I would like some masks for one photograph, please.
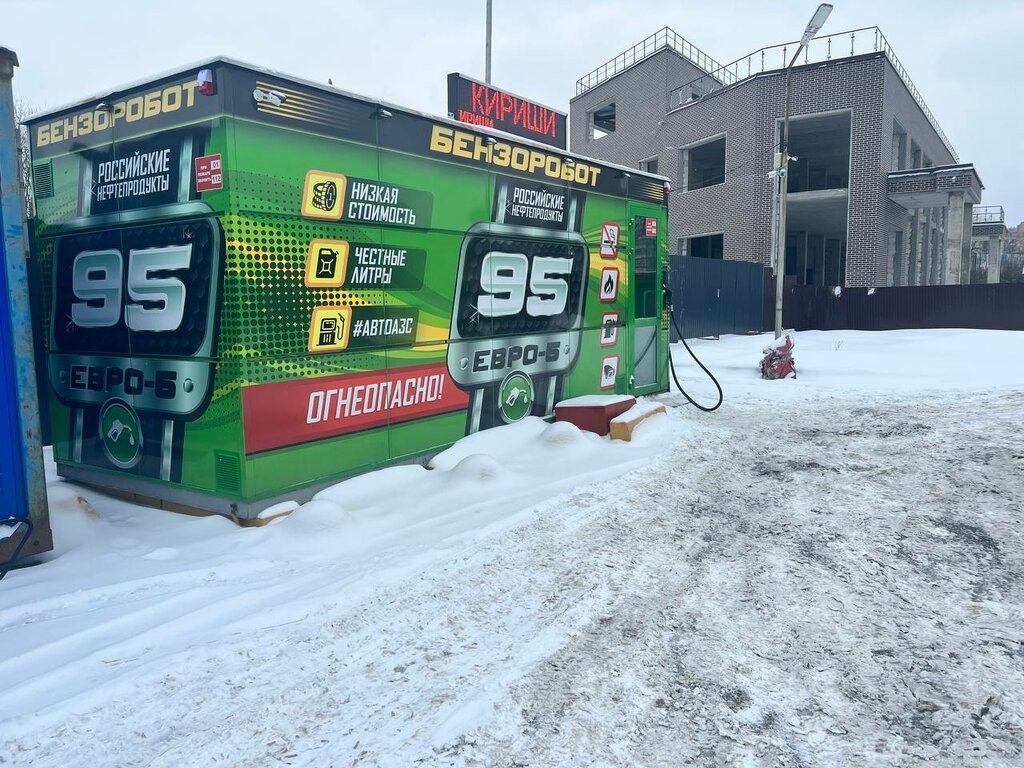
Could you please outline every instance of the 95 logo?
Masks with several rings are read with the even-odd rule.
[[[477,300],[476,306],[480,314],[486,317],[502,317],[516,315],[525,310],[530,317],[548,317],[562,314],[565,310],[569,294],[568,277],[571,273],[573,262],[568,258],[534,256],[532,263],[527,254],[493,251],[486,254],[482,260],[480,280],[481,292]]]
[[[189,269],[192,256],[192,243],[183,245],[129,250],[125,275],[125,258],[119,249],[108,249],[80,252],[74,259],[72,270],[72,290],[78,301],[71,303],[70,314],[72,323],[81,328],[103,328],[117,325],[123,319],[129,330],[160,332],[178,330],[184,317],[186,285],[176,277],[155,275]],[[125,285],[131,303],[126,303],[124,297]]]

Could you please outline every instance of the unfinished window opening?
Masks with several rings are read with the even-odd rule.
[[[849,185],[851,113],[838,113],[801,117],[790,121],[789,154],[797,159],[790,162],[787,189],[788,193],[814,191],[846,189]]]
[[[722,136],[698,145],[692,146],[682,150],[682,166],[684,170],[684,182],[682,186],[682,191],[690,191],[724,183],[726,172],[726,137]]]
[[[922,164],[922,153],[916,142],[911,141],[911,161],[910,168],[915,169],[923,167]]]
[[[689,238],[686,243],[686,254],[699,258],[719,259],[720,260],[724,258],[724,235],[720,233]]]
[[[658,156],[647,158],[640,161],[639,166],[640,170],[654,174],[658,174]]]
[[[907,154],[907,145],[908,137],[906,132],[898,123],[894,121],[893,127],[892,153],[890,171],[904,170],[906,168]]]
[[[790,122],[790,154],[798,159],[790,162],[786,199],[787,203],[785,273],[795,277],[798,284],[825,286],[841,286],[845,284],[849,196],[851,113],[845,111],[801,116]],[[894,161],[899,154],[899,137],[893,137]]]
[[[615,102],[590,112],[590,120],[591,138],[592,140],[601,138],[616,130],[616,107]]]

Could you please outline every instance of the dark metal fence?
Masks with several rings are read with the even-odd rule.
[[[673,256],[671,262],[671,280],[675,318],[686,338],[755,332],[761,331],[764,326],[765,288],[765,267],[755,263],[693,257]]]
[[[1024,283],[874,288],[845,288],[787,285],[785,289],[783,325],[799,330],[884,330],[938,328],[965,328],[1011,330],[1024,330]]]

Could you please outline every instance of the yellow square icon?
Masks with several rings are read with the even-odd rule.
[[[310,243],[307,256],[305,276],[305,286],[321,288],[342,286],[345,281],[349,248],[349,243],[345,241],[318,239],[313,239]]]
[[[309,170],[306,175],[302,202],[301,215],[307,218],[335,221],[342,219],[343,208],[347,179],[345,175],[315,170]]]
[[[313,311],[308,340],[308,352],[315,353],[343,350],[347,348],[349,341],[352,312],[351,307],[316,307]]]

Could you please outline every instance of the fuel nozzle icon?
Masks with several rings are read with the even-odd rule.
[[[107,433],[107,437],[114,443],[118,443],[123,434],[127,437],[129,445],[135,445],[135,438],[132,432],[131,427],[125,424],[120,419],[115,419]]]
[[[519,400],[528,401],[528,394],[525,390],[515,386],[509,393],[505,401],[507,406],[510,407],[514,406]]]

